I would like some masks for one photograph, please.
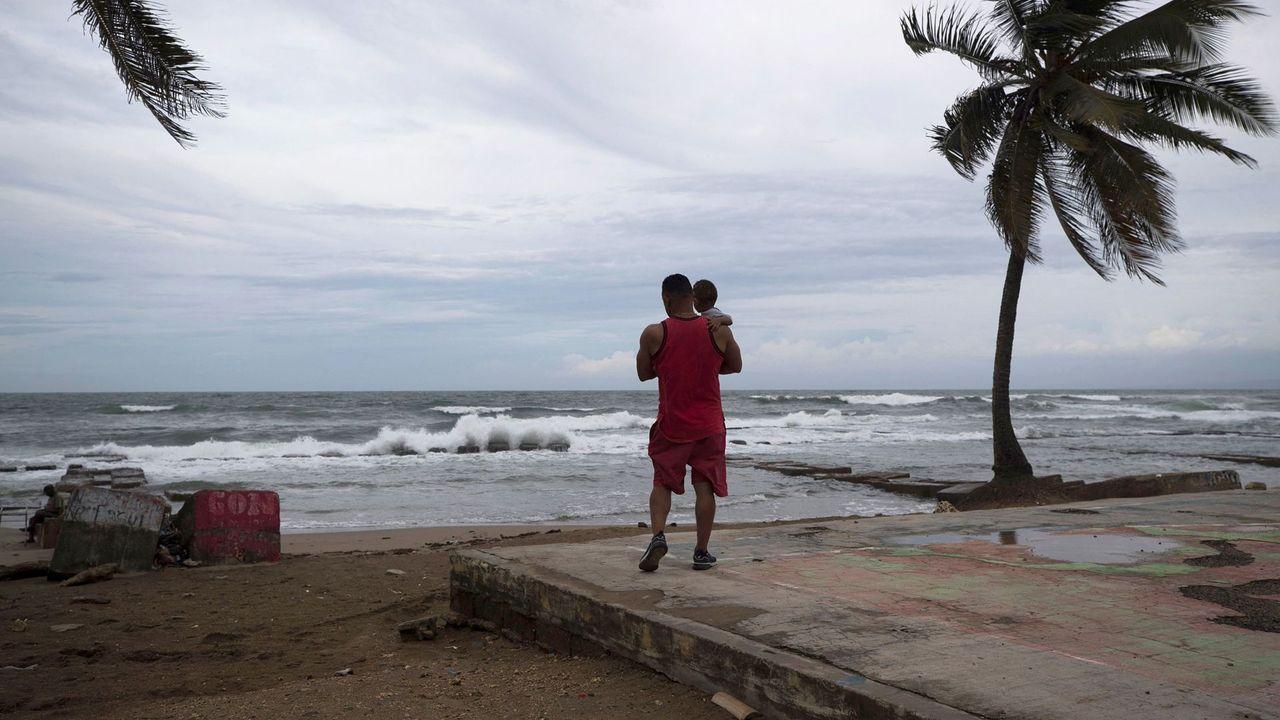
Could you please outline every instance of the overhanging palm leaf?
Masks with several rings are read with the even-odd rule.
[[[1225,48],[1226,26],[1258,14],[1257,7],[1239,0],[1170,0],[1136,17],[1126,17],[1132,5],[1125,0],[986,0],[991,10],[985,15],[955,8],[911,10],[902,18],[903,39],[917,55],[939,50],[955,55],[979,71],[983,85],[960,96],[943,114],[943,123],[929,130],[933,146],[963,178],[973,179],[984,164],[991,163],[986,200],[987,214],[1011,253],[1001,308],[992,396],[995,478],[1027,477],[1032,473],[1011,425],[1008,390],[1016,306],[1025,262],[1038,260],[1039,232],[1045,213],[1052,213],[1067,240],[1091,269],[1108,280],[1120,272],[1157,283],[1161,257],[1183,247],[1177,231],[1172,177],[1146,148],[1156,146],[1213,153],[1252,167],[1255,160],[1189,123],[1200,119],[1226,124],[1255,135],[1276,135],[1280,122],[1272,102],[1243,70],[1220,61]]]
[[[74,14],[81,16],[84,26],[110,55],[130,100],[139,100],[174,140],[184,147],[194,144],[196,137],[181,122],[196,115],[224,117],[223,98],[219,85],[199,79],[196,73],[204,68],[202,59],[183,44],[157,10],[143,0],[73,0]]]

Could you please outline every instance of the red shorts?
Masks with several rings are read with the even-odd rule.
[[[685,490],[685,466],[692,468],[692,483],[706,482],[710,484],[715,495],[725,498],[728,494],[726,464],[726,433],[722,432],[696,441],[685,443],[672,442],[658,432],[656,425],[651,429],[648,453],[654,468],[654,485],[664,487],[677,494],[683,494]]]

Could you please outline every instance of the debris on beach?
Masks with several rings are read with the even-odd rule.
[[[70,464],[63,475],[55,486],[59,492],[72,492],[78,488],[87,486],[108,487],[115,489],[133,489],[147,484],[144,469],[137,467],[97,468],[88,468],[80,464]]]
[[[404,570],[392,568],[385,571],[386,575],[398,576],[402,576],[406,574]]]
[[[764,716],[761,713],[747,705],[745,703],[733,696],[722,691],[714,694],[711,699],[712,703],[722,708],[732,715],[737,720],[755,720]]]
[[[114,564],[121,572],[151,570],[159,541],[162,522],[168,511],[168,504],[160,497],[145,493],[91,486],[75,488],[61,518],[60,534],[50,565],[50,575],[55,578],[67,577],[96,566]]]
[[[186,557],[199,563],[256,562],[275,562],[280,560],[280,507],[278,494],[272,491],[254,490],[200,490],[185,504],[173,519]]]
[[[119,567],[113,563],[108,563],[100,565],[94,566],[76,574],[59,584],[63,587],[71,587],[99,582],[111,579],[115,573],[119,571]]]
[[[31,562],[26,562],[11,566],[0,566],[0,581],[17,580],[38,577],[43,577],[47,575],[49,571],[49,562],[45,561],[35,561]]]
[[[932,513],[950,513],[959,512],[957,508],[950,502],[946,500],[940,500]]]
[[[1266,490],[1269,488],[1265,483],[1257,481],[1252,481],[1247,483],[1244,487],[1244,489],[1249,490]]]

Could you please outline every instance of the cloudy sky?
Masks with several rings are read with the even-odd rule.
[[[981,209],[981,191],[929,152],[924,130],[976,76],[947,57],[914,58],[895,24],[907,1],[743,2],[169,2],[171,17],[229,95],[229,117],[194,123],[200,146],[182,151],[138,105],[128,105],[108,58],[70,15],[69,0],[12,0],[0,33],[0,391],[199,389],[379,389],[634,388],[633,351],[642,326],[661,317],[658,282],[672,271],[715,280],[745,352],[747,370],[728,387],[935,388],[987,385],[1004,258]],[[1180,222],[1191,249],[1165,264],[1166,287],[1093,277],[1056,234],[1046,233],[1047,262],[1028,271],[1020,311],[1013,384],[1023,387],[1280,387],[1280,141],[1227,135],[1262,164],[1254,172],[1216,158],[1164,155],[1179,179]],[[1279,20],[1271,16],[1234,32],[1230,57],[1252,68],[1269,92],[1280,95]]]

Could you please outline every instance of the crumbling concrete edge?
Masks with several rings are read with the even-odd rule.
[[[698,622],[656,611],[632,608],[606,600],[599,588],[571,578],[474,548],[450,554],[451,602],[454,611],[495,623],[503,632],[563,654],[596,654],[602,649],[638,662],[677,681],[711,693],[725,690],[774,718],[811,719],[977,720],[977,716],[910,692]]]

